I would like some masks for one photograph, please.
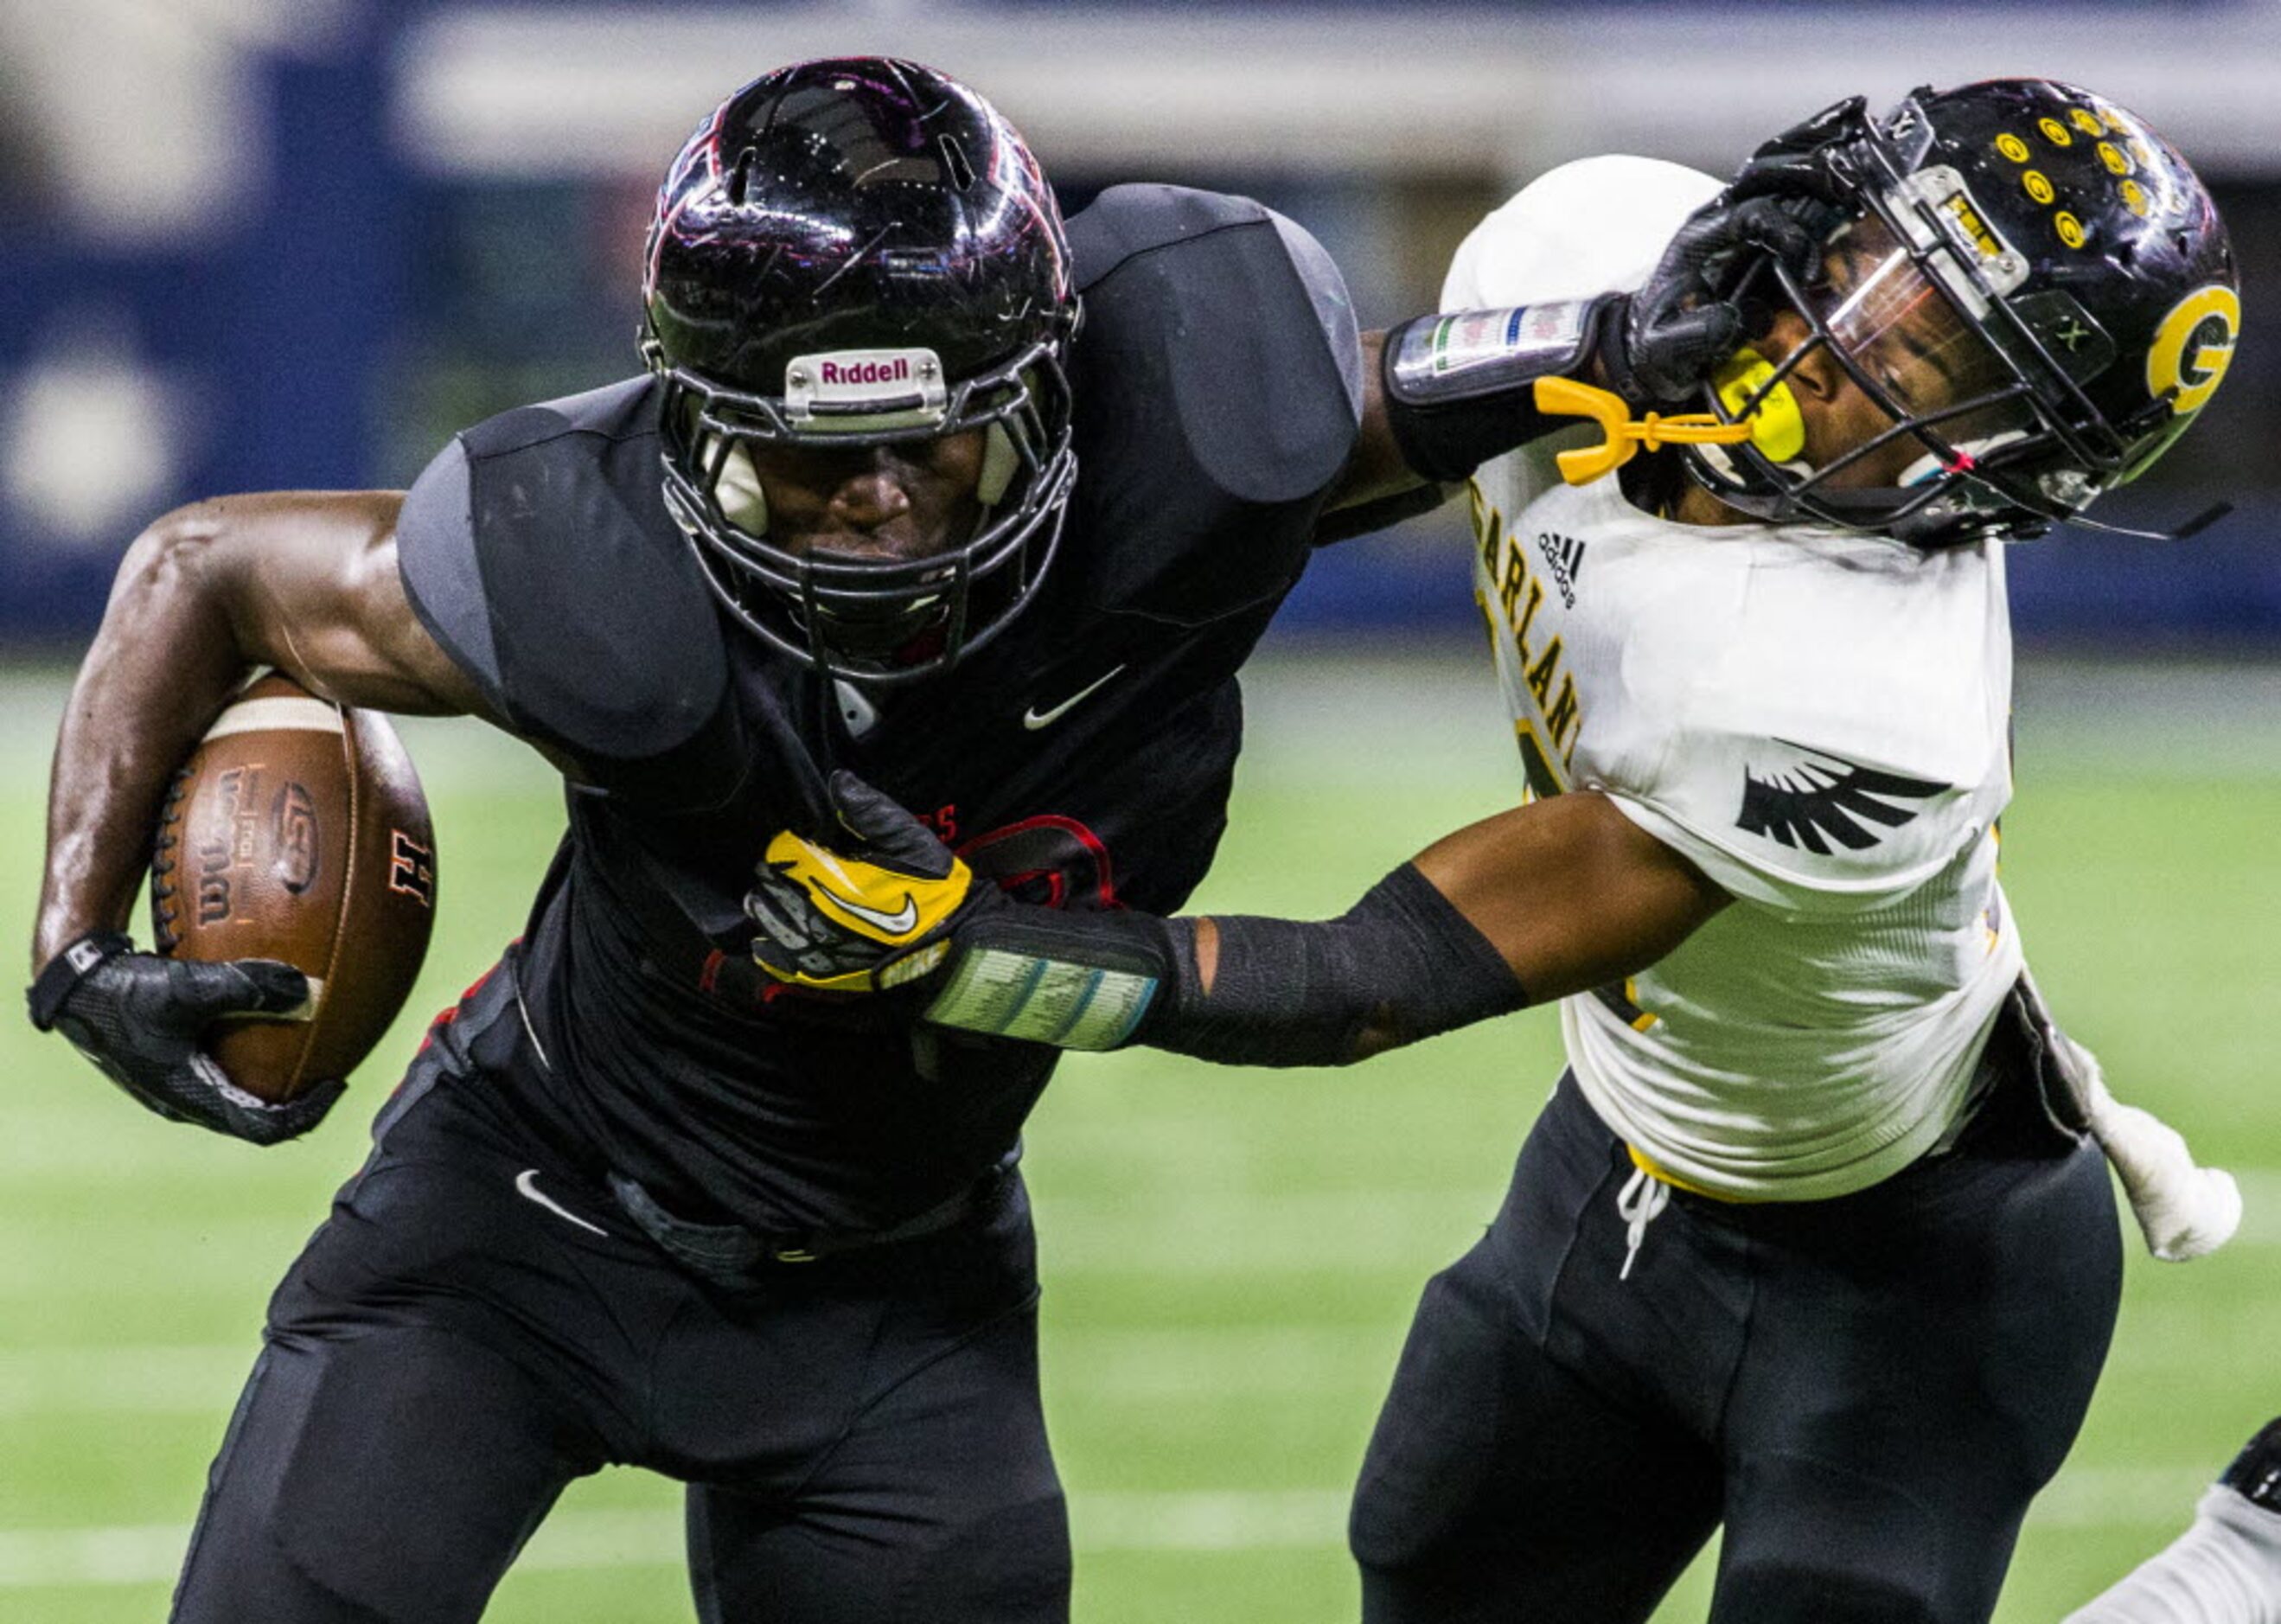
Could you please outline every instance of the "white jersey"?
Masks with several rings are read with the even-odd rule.
[[[1562,1024],[1572,1069],[1591,1105],[1656,1170],[1679,1183],[1733,1199],[1820,1199],[1862,1188],[1893,1173],[1937,1143],[1961,1110],[1987,1031],[2023,959],[1996,876],[1996,820],[2008,800],[2011,651],[2001,549],[1994,543],[1928,553],[1889,539],[1802,525],[1687,526],[1632,507],[1613,476],[1571,488],[1551,468],[1555,450],[1597,438],[1590,429],[1558,435],[1483,467],[1473,482],[1477,584],[1532,794],[1598,789],[1638,825],[1690,860],[1736,900],[1672,954],[1629,982],[1564,1001]],[[1717,189],[1710,177],[1649,159],[1602,158],[1554,170],[1483,221],[1456,256],[1442,307],[1500,307],[1637,285],[1682,217]]]

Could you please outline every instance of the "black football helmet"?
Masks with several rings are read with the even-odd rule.
[[[700,124],[665,176],[647,240],[642,353],[661,384],[665,502],[727,610],[770,645],[828,673],[870,684],[937,673],[988,641],[1029,601],[1055,552],[1075,470],[1065,355],[1080,315],[1058,205],[1022,137],[988,102],[944,74],[905,60],[853,58],[811,61],[775,71],[736,91]],[[751,446],[762,443],[851,448],[977,430],[986,432],[975,530],[923,561],[890,561],[788,550],[771,542]]]
[[[1985,536],[2027,537],[2080,514],[2099,495],[2138,476],[2181,434],[2224,375],[2240,322],[2238,280],[2227,234],[2208,193],[2182,157],[2135,115],[2088,92],[2053,81],[2018,78],[1914,93],[1874,121],[1854,97],[1767,144],[1736,183],[1816,189],[1839,217],[1819,273],[1802,277],[1768,254],[1741,271],[1735,294],[1762,320],[1783,304],[1803,315],[1812,335],[1778,367],[1738,365],[1706,390],[1713,410],[1733,420],[1771,402],[1782,416],[1782,382],[1815,348],[1824,348],[1894,421],[1891,429],[1815,466],[1797,458],[1798,443],[1689,447],[1689,472],[1729,505],[1774,522],[1799,516],[1935,546]],[[1830,476],[1906,436],[1924,448],[1894,485],[1846,489]]]

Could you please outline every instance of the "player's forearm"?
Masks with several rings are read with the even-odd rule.
[[[1597,326],[1607,300],[1578,300],[1519,310],[1432,314],[1363,337],[1364,406],[1354,450],[1325,510],[1331,514],[1365,507],[1383,508],[1396,518],[1432,507],[1442,488],[1463,480],[1481,462],[1574,421],[1538,413],[1530,391],[1538,376],[1569,375],[1600,382]],[[1357,527],[1333,522],[1339,534],[1353,533]]]
[[[1575,421],[1540,411],[1534,387],[1543,377],[1566,377],[1597,382],[1604,378],[1604,355],[1623,322],[1624,301],[1614,295],[1504,309],[1440,313],[1418,317],[1384,334],[1373,375],[1383,437],[1412,479],[1440,483],[1462,481],[1482,463]]]
[[[53,762],[49,808],[47,862],[32,952],[35,972],[65,945],[92,929],[121,927],[132,902],[169,777],[248,664],[208,567],[213,532],[174,514],[138,538],[122,563],[101,629],[84,661],[66,707]]]
[[[1406,460],[1388,420],[1383,378],[1383,351],[1388,335],[1381,330],[1362,334],[1360,343],[1365,385],[1362,418],[1348,462],[1326,507],[1331,512],[1380,501],[1415,491],[1427,482]]]
[[[1575,793],[1533,802],[1455,831],[1388,877],[1338,919],[1308,922],[1237,916],[1162,920],[1133,913],[1077,916],[1009,905],[984,910],[957,930],[958,960],[927,1017],[944,1025],[1091,1049],[1136,1042],[1228,1063],[1340,1065],[1535,1001],[1545,1002],[1624,978],[1659,961],[1727,903],[1726,895],[1678,855],[1645,834],[1602,794]]]
[[[1336,919],[1305,923],[1243,915],[1171,921],[1181,971],[1163,1009],[1141,1028],[1140,1042],[1222,1063],[1273,1065],[1343,1065],[1527,1005],[1531,996],[1496,947],[1411,865],[1405,863]]]
[[[1403,865],[1337,919],[1305,922],[1235,916],[1164,919],[1128,912],[1077,916],[1034,908],[1001,907],[960,930],[958,959],[926,1017],[939,1025],[1081,1048],[1110,1048],[1131,1041],[1227,1064],[1338,1066],[1524,1005],[1528,996],[1497,950],[1411,865]]]

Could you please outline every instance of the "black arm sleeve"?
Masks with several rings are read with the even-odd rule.
[[[1365,1033],[1380,1038],[1368,1053],[1408,1043],[1527,1005],[1526,991],[1490,942],[1411,864],[1404,863],[1337,919],[1311,923],[1241,916],[1212,916],[1220,940],[1217,971],[1210,994],[1198,993],[1193,928],[1170,931],[1177,968],[1172,986],[1136,1034],[1140,1043],[1225,1063],[1281,1066],[1341,1065],[1363,1058]]]
[[[1281,1066],[1337,1065],[1526,1005],[1527,993],[1491,943],[1411,864],[1403,865],[1338,918],[1312,924],[1249,916],[1212,916],[1220,943],[1212,989],[1202,993],[1195,947],[1196,921],[1126,911],[1080,914],[998,901],[957,929],[958,958],[924,1016],[934,1024],[1070,1048],[1108,1049],[1135,1042],[1225,1063]]]

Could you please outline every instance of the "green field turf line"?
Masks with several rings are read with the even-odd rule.
[[[1332,1549],[1342,1544],[1348,1496],[1345,1487],[1267,1490],[1088,1491],[1079,1486],[1070,1493],[1073,1538],[1079,1552],[1190,1552]],[[0,1590],[155,1584],[172,1580],[190,1531],[186,1522],[43,1529],[0,1529]],[[2208,1473],[2205,1466],[2163,1465],[2064,1472],[2030,1514],[2030,1527],[2068,1529],[2154,1528],[2184,1524]],[[519,1571],[542,1573],[633,1566],[678,1566],[682,1561],[682,1520],[677,1511],[573,1511],[560,1512],[546,1522],[516,1564]]]

